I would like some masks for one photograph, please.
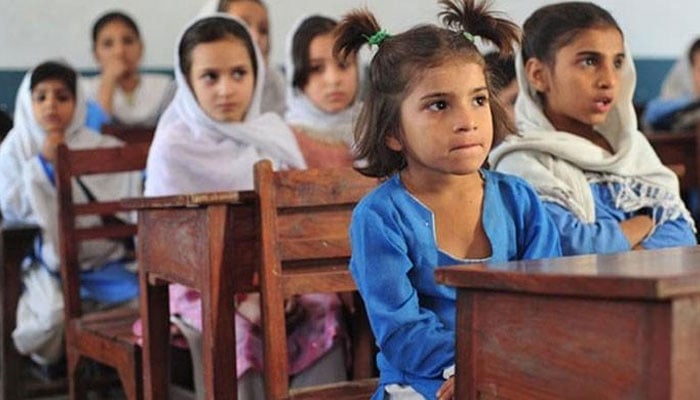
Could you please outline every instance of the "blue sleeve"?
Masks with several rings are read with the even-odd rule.
[[[557,257],[562,255],[561,245],[559,235],[557,228],[536,192],[523,180],[523,186],[526,192],[515,197],[514,204],[527,204],[527,210],[521,210],[525,218],[522,224],[522,229],[526,232],[523,236],[524,242],[521,248],[519,259],[539,259]],[[527,203],[523,199],[528,199]]]
[[[567,209],[555,203],[549,202],[544,202],[545,207],[559,232],[563,255],[592,254],[597,253],[601,254],[618,252],[631,250],[629,242],[623,233],[619,225],[619,220],[600,212],[600,208],[596,206],[597,212],[595,223],[584,223]]]
[[[97,102],[92,100],[87,100],[87,109],[85,125],[90,128],[98,132],[100,132],[103,125],[110,123],[112,119],[110,115],[104,111],[101,107]]]
[[[55,188],[56,183],[55,180],[55,170],[53,165],[47,160],[46,160],[42,154],[39,154],[38,156],[42,167],[48,179]]]
[[[410,271],[415,267],[408,255],[407,243],[401,232],[397,218],[381,215],[378,211],[365,208],[360,208],[355,211],[351,225],[352,258],[350,268],[366,306],[367,313],[378,345],[382,354],[394,368],[421,377],[432,379],[442,379],[442,371],[454,363],[455,335],[453,330],[446,328],[436,313],[421,306],[418,293],[409,277]]]
[[[683,218],[667,221],[663,225],[657,226],[652,235],[643,240],[641,244],[645,249],[655,249],[682,246],[692,246],[697,244],[696,238],[689,224]]]
[[[666,117],[688,105],[691,99],[687,98],[673,99],[667,99],[655,98],[648,103],[644,111],[643,121],[647,124],[657,124],[662,118]]]

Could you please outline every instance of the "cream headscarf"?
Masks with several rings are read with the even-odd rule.
[[[290,125],[298,127],[313,137],[331,142],[341,141],[350,146],[354,144],[353,133],[353,122],[358,115],[361,107],[359,96],[362,66],[358,54],[357,61],[358,83],[355,98],[349,107],[336,113],[328,113],[315,106],[302,90],[293,86],[293,79],[296,69],[293,58],[293,39],[302,24],[312,16],[326,17],[316,14],[303,17],[296,22],[286,38],[285,67],[287,86],[287,110],[285,114],[285,119]]]
[[[656,225],[681,217],[692,225],[693,221],[679,195],[678,180],[674,173],[663,165],[647,140],[637,128],[637,121],[632,101],[636,80],[636,76],[631,56],[625,45],[625,61],[621,70],[619,95],[616,103],[603,124],[595,127],[613,147],[614,154],[609,153],[589,141],[571,133],[556,130],[545,116],[542,104],[536,92],[527,79],[521,53],[516,57],[516,70],[520,91],[515,107],[516,120],[519,136],[511,135],[490,153],[489,162],[495,170],[520,176],[527,180],[536,188],[543,200],[557,203],[568,209],[582,221],[588,223],[595,221],[595,206],[589,183],[600,182],[621,184],[621,190],[613,193],[617,207],[626,212],[632,212],[644,207],[662,208],[663,212],[657,217]]]
[[[197,22],[203,19],[216,17],[233,21],[247,28],[243,22],[227,14],[217,13],[209,16],[197,18],[188,25],[178,39],[175,50],[175,73],[177,88],[175,97],[160,119],[149,155],[146,182],[146,196],[155,196],[210,191],[239,190],[251,190],[253,186],[253,164],[262,159],[271,159],[277,169],[297,168],[302,170],[306,165],[293,133],[280,117],[272,113],[260,114],[261,93],[264,81],[264,62],[257,47],[253,44],[257,61],[257,78],[251,103],[243,121],[226,123],[213,120],[201,109],[181,69],[178,49],[185,32]]]

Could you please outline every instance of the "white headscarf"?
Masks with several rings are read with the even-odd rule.
[[[302,24],[312,16],[324,17],[316,14],[311,16],[305,16],[296,22],[286,38],[285,67],[287,86],[287,110],[285,114],[285,120],[291,125],[301,129],[311,136],[328,141],[344,141],[348,146],[352,146],[354,142],[353,129],[353,123],[359,113],[361,106],[359,99],[361,66],[359,56],[357,65],[358,77],[357,89],[353,103],[343,110],[336,113],[328,113],[315,106],[302,90],[293,86],[293,79],[296,68],[293,57],[293,39]]]
[[[557,203],[568,209],[584,222],[589,223],[595,221],[595,206],[589,183],[597,182],[620,183],[623,189],[614,194],[617,207],[629,213],[644,207],[663,208],[663,213],[656,222],[661,223],[681,216],[692,225],[692,220],[679,195],[678,180],[674,173],[663,165],[645,137],[637,128],[637,121],[632,101],[636,77],[631,55],[625,45],[625,61],[621,70],[619,96],[605,122],[596,128],[614,149],[613,155],[593,143],[574,134],[556,130],[544,114],[542,104],[536,92],[527,79],[521,53],[516,57],[516,73],[520,90],[515,106],[516,122],[520,136],[511,135],[491,152],[489,160],[492,167],[496,170],[521,176],[532,184],[544,200]]]
[[[259,114],[265,67],[258,48],[253,44],[257,61],[257,79],[251,104],[243,121],[226,123],[213,120],[200,107],[180,67],[179,47],[185,32],[193,25],[203,19],[213,17],[228,19],[246,27],[245,23],[227,14],[217,13],[204,17],[200,17],[188,24],[178,39],[175,49],[175,73],[177,88],[175,97],[162,116],[157,127],[147,166],[146,195],[152,196],[211,191],[238,190],[251,190],[253,186],[253,164],[262,159],[270,159],[278,169],[305,168],[304,160],[293,133],[280,117],[271,113]]]

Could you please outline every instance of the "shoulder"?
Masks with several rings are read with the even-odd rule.
[[[492,195],[497,194],[502,197],[510,198],[514,200],[524,200],[528,198],[536,198],[537,194],[534,188],[524,179],[515,175],[489,170],[483,170],[484,178],[487,183],[487,187],[492,187],[493,191],[487,191],[487,196],[490,192]]]

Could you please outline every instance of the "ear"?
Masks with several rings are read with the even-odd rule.
[[[391,133],[389,133],[385,138],[385,143],[388,148],[392,150],[398,152],[402,152],[403,148],[402,144],[397,134]]]
[[[550,73],[549,66],[545,63],[535,57],[528,59],[525,65],[525,70],[526,76],[531,86],[538,92],[545,93],[549,90],[550,84]]]

